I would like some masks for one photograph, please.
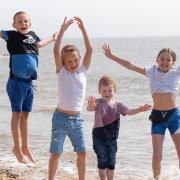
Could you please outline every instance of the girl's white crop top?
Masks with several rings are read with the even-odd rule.
[[[176,94],[176,93],[178,89],[178,82],[180,78],[180,65],[176,67],[174,67],[167,72],[166,73],[159,71],[158,67],[155,65],[152,66],[147,68],[145,68],[146,72],[146,76],[148,77],[150,81],[151,93],[171,93]]]

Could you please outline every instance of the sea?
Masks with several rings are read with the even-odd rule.
[[[88,96],[92,96],[99,97],[98,88],[98,81],[102,75],[108,75],[113,78],[117,85],[117,91],[114,98],[131,108],[137,107],[147,103],[152,105],[152,99],[149,86],[149,82],[147,78],[139,74],[130,71],[120,66],[120,65],[105,57],[102,50],[103,43],[110,44],[112,53],[124,59],[129,60],[142,67],[150,66],[156,63],[156,58],[159,51],[163,48],[167,47],[173,49],[177,55],[177,64],[180,64],[180,37],[118,37],[110,38],[106,37],[104,38],[95,38],[91,39],[93,48],[93,54],[91,64],[88,72],[86,98],[83,109],[82,114],[84,121],[84,129],[87,151],[87,171],[97,174],[97,166],[96,157],[93,151],[92,144],[92,132],[94,117],[94,113],[86,110]],[[57,104],[57,80],[53,55],[53,44],[40,49],[39,63],[38,78],[34,83],[37,87],[35,94],[34,106],[29,118],[29,144],[35,156],[44,166],[48,166],[50,138],[51,138],[51,126],[52,116]],[[118,149],[116,163],[116,169],[115,174],[119,175],[120,179],[125,180],[147,180],[152,177],[151,159],[152,157],[151,131],[151,124],[148,118],[150,111],[134,115],[121,117],[119,137],[118,140]],[[8,162],[12,163],[16,161],[11,151],[13,144],[10,126],[11,110],[6,90],[6,84],[8,79],[9,69],[9,56],[7,51],[5,42],[0,39],[0,163]],[[180,180],[179,167],[178,159],[174,145],[168,130],[167,129],[164,142],[162,166],[162,175],[171,180]],[[73,149],[71,143],[67,137],[64,146],[64,153],[60,161],[60,166],[71,173],[77,173],[76,168],[76,156],[72,155]],[[62,44],[73,44],[79,48],[82,58],[85,50],[83,39],[65,39]],[[177,103],[180,107],[180,90],[177,94]]]

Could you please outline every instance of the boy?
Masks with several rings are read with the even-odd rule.
[[[12,134],[13,136],[14,146],[12,150],[16,157],[19,162],[27,164],[28,162],[25,156],[27,156],[32,163],[36,163],[36,162],[28,146],[28,124],[27,124],[29,113],[32,109],[33,100],[34,94],[34,88],[31,81],[37,79],[38,57],[38,53],[39,55],[38,49],[54,41],[56,37],[56,34],[44,40],[40,40],[38,36],[32,31],[30,31],[31,23],[29,16],[26,12],[20,11],[15,14],[13,19],[13,23],[12,25],[15,30],[7,31],[0,31],[0,38],[4,39],[7,43],[7,49],[10,55],[10,61],[9,66],[10,70],[10,74],[6,89],[10,100],[12,110],[11,127]],[[20,146],[20,136],[22,139],[22,143]]]
[[[87,110],[90,111],[95,111],[95,118],[93,130],[93,148],[97,156],[99,176],[101,180],[113,180],[116,160],[117,144],[117,140],[119,132],[120,122],[120,114],[124,115],[122,116],[129,115],[134,115],[151,109],[151,105],[146,104],[137,108],[131,109],[119,102],[114,100],[113,97],[116,91],[116,86],[115,82],[111,78],[107,76],[103,76],[99,81],[99,92],[101,96],[101,98],[97,99],[91,96],[88,99],[88,103]]]

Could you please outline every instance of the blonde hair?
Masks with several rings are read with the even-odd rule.
[[[104,75],[106,76],[101,77],[101,79],[99,81],[98,89],[100,93],[100,90],[101,86],[113,85],[114,90],[116,93],[116,84],[112,78],[108,76]]]
[[[80,58],[80,54],[79,51],[77,47],[73,45],[68,45],[64,46],[61,50],[61,59],[64,60],[64,58],[66,54],[66,53],[73,52],[77,52]]]
[[[164,48],[160,50],[158,54],[157,59],[158,61],[159,56],[164,53],[166,52],[170,54],[172,57],[174,62],[176,62],[176,54],[172,49],[168,48]]]

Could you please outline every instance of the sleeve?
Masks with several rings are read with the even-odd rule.
[[[175,69],[178,76],[180,76],[180,65],[178,65]]]
[[[3,40],[8,41],[9,40],[8,31],[1,30],[2,35],[2,39],[5,39]]]
[[[32,35],[36,38],[37,42],[40,42],[41,40],[39,37],[39,35],[38,37],[34,31],[29,32],[32,34],[34,34]]]
[[[145,72],[146,74],[145,73],[146,77],[151,77],[156,66],[154,64],[153,66],[147,67],[145,68]]]
[[[87,75],[87,71],[83,64],[81,65],[79,70],[85,74],[86,75]]]
[[[124,116],[125,116],[127,111],[128,111],[128,107],[123,104],[118,102],[117,105],[117,112]]]

